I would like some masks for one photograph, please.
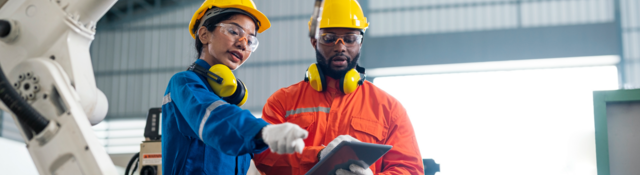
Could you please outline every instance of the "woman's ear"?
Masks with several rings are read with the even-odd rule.
[[[197,36],[202,44],[204,45],[208,44],[209,38],[210,36],[211,38],[211,36],[205,26],[201,26],[198,30],[197,32]]]

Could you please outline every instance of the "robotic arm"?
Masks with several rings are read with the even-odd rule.
[[[90,58],[89,47],[94,38],[96,23],[117,0],[0,0],[0,98],[3,102],[0,106],[3,110],[11,111],[21,130],[29,152],[40,174],[117,174],[116,170],[104,148],[99,142],[90,126],[104,120],[108,107],[106,96],[96,87]]]
[[[324,0],[315,0],[313,13],[312,14],[312,18],[309,30],[309,37],[312,38],[318,38],[319,34],[319,29],[320,23],[319,25],[322,15],[323,8],[324,2]]]

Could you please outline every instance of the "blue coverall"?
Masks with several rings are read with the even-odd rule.
[[[169,175],[178,174],[206,174],[210,175],[221,174],[246,174],[253,154],[262,152],[268,147],[265,143],[255,137],[265,125],[269,125],[264,120],[256,118],[248,111],[227,103],[214,93],[204,77],[190,71],[183,71],[174,75],[169,82],[164,96],[162,108],[162,160],[163,174]],[[207,69],[211,67],[205,60],[198,59],[195,63]]]

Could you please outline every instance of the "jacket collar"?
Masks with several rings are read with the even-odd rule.
[[[339,88],[339,81],[341,80],[335,79],[329,76],[325,76],[325,80],[327,81],[327,89],[331,89],[338,90]]]
[[[202,59],[197,59],[195,63],[204,68],[208,70],[211,68],[211,65],[210,65],[205,61]]]

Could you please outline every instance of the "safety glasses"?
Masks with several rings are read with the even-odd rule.
[[[343,45],[348,46],[353,46],[361,43],[362,41],[363,36],[359,34],[355,34],[337,35],[330,33],[324,33],[319,37],[318,42],[325,45],[332,46],[333,46],[339,43],[337,42],[342,42]]]
[[[220,24],[216,24],[216,26],[220,26],[221,31],[226,35],[231,37],[235,40],[237,41],[246,40],[246,42],[252,53],[253,52],[257,49],[259,43],[257,37],[252,35],[247,34],[243,29],[233,24],[229,24],[219,23]]]

